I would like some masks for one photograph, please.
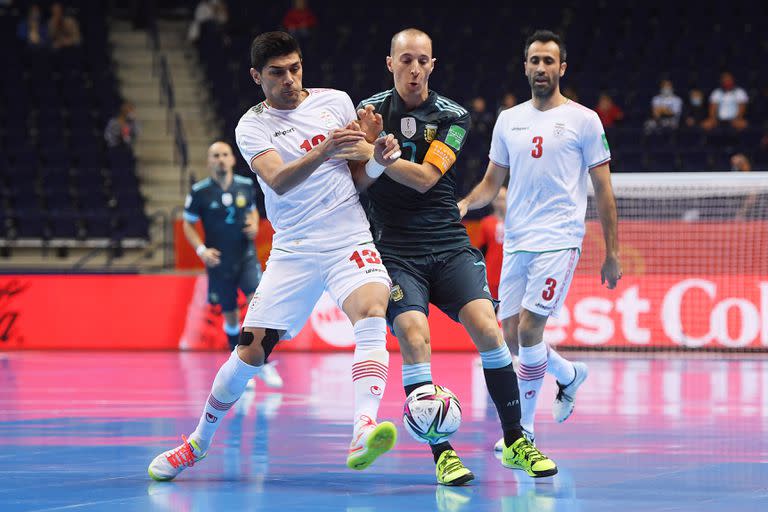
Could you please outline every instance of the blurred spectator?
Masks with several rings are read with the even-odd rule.
[[[710,96],[709,115],[707,119],[702,123],[702,127],[707,130],[713,129],[719,126],[730,127],[740,131],[746,128],[748,123],[745,118],[746,110],[748,99],[747,93],[741,87],[737,87],[733,75],[729,72],[725,72],[721,74],[720,80],[721,86],[713,91]]]
[[[688,102],[685,106],[683,114],[686,126],[690,128],[696,127],[700,127],[701,123],[708,117],[708,108],[704,100],[704,94],[700,89],[694,88],[689,93],[689,97]]]
[[[516,95],[510,92],[508,92],[503,95],[499,106],[496,113],[497,117],[503,111],[513,107],[517,104],[517,100]]]
[[[192,22],[190,25],[187,36],[189,41],[196,41],[200,35],[200,27],[205,23],[210,21],[221,27],[227,24],[229,18],[227,6],[223,0],[202,0],[196,7],[194,13]]]
[[[607,128],[613,127],[616,123],[622,121],[624,117],[623,111],[614,103],[612,98],[606,93],[601,93],[599,97],[597,107],[595,109],[604,127]]]
[[[480,234],[477,243],[479,248],[483,253],[485,257],[488,284],[493,297],[498,299],[498,288],[500,280],[501,268],[503,256],[504,224],[506,209],[506,194],[507,188],[502,185],[498,194],[492,203],[493,209],[493,213],[485,217],[481,222]]]
[[[670,80],[665,79],[660,82],[660,90],[659,94],[653,97],[651,103],[651,118],[647,120],[645,126],[646,132],[651,132],[678,128],[683,105],[681,98],[674,93],[673,85]]]
[[[137,123],[135,119],[135,110],[134,105],[128,102],[124,102],[121,107],[119,114],[109,120],[104,132],[104,137],[109,148],[115,148],[125,146],[130,147],[134,144],[139,132]]]
[[[56,2],[51,5],[51,16],[48,23],[48,32],[51,42],[51,46],[55,49],[71,47],[80,45],[81,41],[81,37],[79,25],[76,19],[70,16],[65,15],[62,3]]]
[[[41,11],[40,7],[36,4],[31,4],[28,10],[26,18],[20,21],[17,28],[17,35],[19,39],[26,42],[28,48],[39,49],[47,47],[49,42],[47,26],[42,22]]]
[[[485,139],[490,139],[490,137],[494,122],[494,117],[492,113],[487,110],[486,100],[483,97],[479,96],[472,99],[469,110],[471,119],[472,132],[476,135]]]
[[[578,102],[579,100],[579,96],[575,89],[571,86],[567,86],[562,90],[562,94],[567,98],[574,102]]]
[[[287,11],[283,18],[282,23],[283,27],[294,36],[300,38],[308,35],[317,23],[317,18],[308,6],[306,0],[294,0],[292,8]]]
[[[736,219],[742,220],[748,218],[751,212],[757,203],[758,196],[757,192],[751,192],[745,196],[739,209],[736,214]],[[752,171],[752,166],[750,161],[747,156],[742,153],[737,153],[732,155],[730,161],[732,171],[743,172],[748,172]]]

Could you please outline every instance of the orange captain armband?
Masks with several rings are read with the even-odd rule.
[[[431,144],[425,156],[424,161],[430,163],[438,168],[442,174],[448,172],[457,159],[456,155],[451,148],[440,140],[434,140]]]

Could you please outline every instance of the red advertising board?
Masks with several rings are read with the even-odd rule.
[[[0,350],[35,349],[224,349],[226,342],[221,327],[221,317],[206,305],[206,276],[130,275],[83,276],[0,276]],[[768,349],[768,275],[692,275],[655,274],[623,277],[617,290],[606,290],[594,275],[576,275],[560,318],[550,320],[545,335],[547,342],[571,346],[594,347],[703,347],[729,349],[750,348]],[[352,350],[352,326],[330,298],[323,295],[301,333],[292,341],[280,344],[279,350],[306,350],[319,351]],[[433,350],[472,350],[472,344],[462,327],[433,308],[429,317]],[[396,351],[396,341],[390,336],[388,346]]]

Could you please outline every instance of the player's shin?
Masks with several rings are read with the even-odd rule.
[[[547,368],[547,349],[543,341],[539,341],[538,343],[532,346],[520,346],[518,378],[520,392],[521,412],[522,415],[521,422],[522,427],[530,433],[534,433],[534,418],[537,400]]]
[[[357,321],[354,325],[355,348],[353,360],[352,372],[355,401],[354,421],[356,425],[361,416],[368,416],[371,420],[376,421],[379,406],[385,390],[388,372],[389,354],[386,349],[386,322],[384,318],[376,317],[370,317]]]
[[[220,368],[215,378],[208,398],[196,429],[190,436],[200,447],[203,452],[207,451],[214,435],[227,412],[243,393],[249,380],[253,378],[258,370],[257,366],[250,365],[241,360],[235,349],[227,360]]]
[[[522,436],[522,432],[520,422],[521,418],[520,399],[517,377],[513,367],[511,354],[507,346],[504,344],[499,347],[480,353],[486,383],[489,394],[496,407],[503,431],[505,444],[509,446]]]
[[[416,389],[424,385],[433,383],[431,372],[431,363],[427,362],[426,363],[402,364],[402,379],[406,397]],[[449,450],[453,450],[452,445],[447,441],[429,445],[436,463],[439,459],[442,453]]]

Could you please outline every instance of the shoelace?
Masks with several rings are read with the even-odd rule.
[[[182,435],[183,443],[181,446],[172,452],[167,457],[168,462],[175,468],[181,466],[192,467],[195,463],[195,458],[192,446],[184,435]]]
[[[572,402],[573,398],[569,395],[565,393],[565,388],[568,386],[565,386],[559,383],[557,383],[558,387],[558,391],[556,396],[556,400],[561,401],[567,400],[568,401]]]
[[[445,457],[441,466],[441,473],[451,472],[457,469],[460,469],[463,465],[460,459],[457,455],[449,455]]]
[[[526,439],[521,444],[519,451],[523,453],[523,457],[533,463],[546,459],[546,457],[534,446]]]

